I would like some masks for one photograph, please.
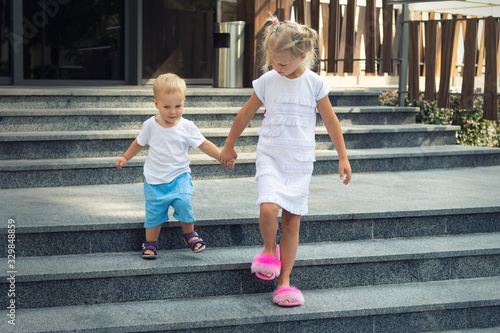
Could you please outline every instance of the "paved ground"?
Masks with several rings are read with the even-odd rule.
[[[407,211],[430,211],[440,209],[481,209],[500,205],[500,166],[491,167],[422,171],[369,173],[355,174],[350,184],[345,187],[336,175],[314,176],[311,182],[309,200],[309,214],[302,219],[319,215],[327,217],[348,214],[403,214]],[[21,189],[0,190],[0,221],[4,221],[0,228],[6,227],[6,221],[10,218],[15,218],[17,227],[70,226],[76,221],[82,224],[113,224],[142,222],[144,217],[144,201],[142,184],[126,184],[124,185],[106,185]],[[255,204],[256,198],[256,185],[253,178],[194,181],[195,192],[193,202],[196,216],[199,221],[208,220],[222,220],[254,218],[258,217],[258,208]]]

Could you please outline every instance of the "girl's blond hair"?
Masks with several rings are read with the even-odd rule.
[[[160,93],[164,93],[168,94],[178,92],[185,94],[187,89],[185,81],[177,75],[172,73],[168,73],[166,74],[162,74],[158,76],[153,85],[153,89],[155,100]]]
[[[264,52],[265,60],[262,69],[265,72],[269,71],[270,61],[269,53],[286,53],[295,58],[300,58],[304,53],[306,56],[302,64],[309,68],[313,68],[317,61],[317,55],[316,51],[318,43],[318,34],[315,30],[304,25],[289,21],[279,22],[276,17],[270,17],[266,22],[267,27],[264,31],[264,38],[262,52]]]

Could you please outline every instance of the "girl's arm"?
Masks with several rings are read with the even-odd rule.
[[[135,139],[130,146],[123,156],[118,158],[115,163],[116,168],[121,170],[123,166],[132,158],[144,148],[146,146],[142,146],[137,143],[137,139]]]
[[[343,182],[346,186],[351,179],[352,173],[345,146],[345,144],[339,120],[334,112],[329,99],[328,95],[322,99],[317,102],[317,107],[326,128],[338,154],[339,158],[339,170],[340,178],[343,179],[344,177],[344,172],[346,173],[346,177]]]
[[[230,161],[236,159],[238,155],[234,147],[237,140],[250,121],[262,105],[262,103],[254,92],[251,96],[247,102],[238,113],[234,121],[229,134],[226,140],[225,145],[221,153],[220,157],[220,161],[222,165],[226,166],[232,162]]]

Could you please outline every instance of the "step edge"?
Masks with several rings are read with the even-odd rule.
[[[356,288],[344,288],[332,290],[303,290],[308,305],[292,309],[279,308],[272,304],[269,293],[198,298],[193,300],[179,300],[147,301],[128,303],[110,303],[106,304],[19,310],[24,315],[23,322],[35,332],[52,332],[57,321],[59,331],[78,331],[91,330],[95,332],[131,332],[149,330],[194,329],[213,327],[231,326],[289,322],[292,315],[294,321],[332,319],[352,317],[369,317],[379,315],[385,315],[494,306],[500,305],[500,298],[497,287],[494,293],[488,293],[483,290],[485,286],[492,286],[500,284],[500,277],[454,281],[429,282],[422,286],[411,284],[376,286]],[[179,322],[178,319],[201,302],[215,312],[199,313],[207,318],[197,316],[189,321]],[[105,323],[92,320],[96,313],[108,319]],[[338,299],[336,303],[327,302],[328,308],[324,304],[327,299]],[[147,312],[149,324],[144,324],[144,316]],[[1,310],[0,314],[4,316],[8,315],[8,310]],[[470,297],[461,297],[463,291],[467,291]],[[369,298],[369,302],[359,296],[378,296]],[[8,327],[8,332],[15,332],[15,327]],[[39,321],[41,317],[52,320]],[[431,297],[432,303],[425,297]],[[433,296],[432,291],[438,291]]]
[[[348,149],[347,151],[350,161],[372,159],[379,159],[396,158],[448,156],[485,155],[493,155],[500,154],[500,149],[488,147],[478,147],[455,145],[450,145],[446,146],[433,146],[390,148],[360,149]],[[76,169],[105,168],[115,168],[114,163],[117,157],[99,157],[56,159],[30,159],[8,160],[0,160],[0,172],[19,171],[34,171],[55,170]],[[338,154],[333,150],[315,150],[316,162],[327,161],[334,161],[338,160]],[[204,154],[190,154],[191,165],[219,164],[218,162]],[[236,164],[254,164],[256,157],[255,153],[240,153]],[[146,156],[136,156],[124,167],[126,168],[143,166]]]
[[[55,108],[33,109],[26,108],[14,109],[0,109],[0,117],[38,117],[83,116],[118,116],[151,115],[159,114],[155,107],[146,107],[142,108],[138,107],[122,108],[86,108],[78,107],[76,108]],[[344,106],[332,106],[335,113],[340,113],[344,114],[357,113],[363,114],[368,113],[418,113],[419,107],[400,107],[378,106],[354,106],[350,107]],[[221,113],[222,114],[235,114],[241,110],[240,106],[230,107],[226,106],[216,107],[204,107],[186,106],[184,109],[184,114],[189,115],[193,114],[208,115]],[[257,113],[263,113],[265,107],[260,107]]]
[[[24,273],[17,276],[16,281],[21,282],[36,282],[54,280],[92,279],[152,275],[166,275],[170,274],[241,270],[249,269],[252,257],[260,251],[261,246],[245,246],[237,248],[241,251],[237,259],[230,255],[234,248],[218,248],[210,249],[214,256],[205,256],[204,264],[183,264],[182,258],[186,257],[186,250],[169,250],[161,255],[165,261],[143,261],[139,252],[88,254],[39,257],[29,257],[17,258],[18,262],[28,262],[26,266],[18,263],[17,268]],[[303,244],[299,246],[300,252],[296,259],[294,267],[337,265],[436,259],[497,255],[500,254],[500,233],[484,233],[482,234],[446,236],[442,237],[425,237],[417,239],[387,239],[335,242],[325,242],[317,244]],[[94,260],[105,260],[113,263],[115,259],[123,259],[134,262],[125,267],[118,265],[108,270],[104,270],[98,264],[94,270],[88,270]],[[327,248],[333,253],[342,249],[346,252],[318,259],[316,255],[317,248]],[[356,249],[368,246],[379,251],[375,254],[357,253]],[[84,267],[86,271],[75,271],[75,264],[73,260]],[[450,248],[445,249],[436,244],[445,240]],[[0,277],[7,283],[8,274],[2,273]],[[50,272],[39,272],[40,268],[50,267]],[[34,268],[38,273],[30,273],[30,268]],[[420,248],[422,244],[428,246],[424,249]],[[344,250],[349,246],[354,248],[350,250]],[[430,245],[433,250],[426,250]],[[131,267],[135,262],[138,267]],[[380,253],[381,249],[387,253]]]
[[[99,130],[77,131],[57,131],[19,132],[0,132],[0,143],[15,142],[33,142],[54,141],[101,140],[106,139],[110,140],[129,139],[136,138],[141,129],[129,129],[121,130]],[[450,132],[455,132],[460,130],[460,126],[429,125],[418,125],[411,124],[407,125],[366,125],[344,126],[342,130],[344,135],[370,134],[394,134],[423,133]],[[230,128],[199,128],[200,132],[207,137],[225,137],[229,134]],[[258,137],[258,132],[261,127],[247,127],[240,136],[245,137]],[[327,129],[321,126],[317,126],[315,132],[316,135],[328,135]]]
[[[317,221],[340,221],[369,220],[387,218],[407,218],[411,217],[418,218],[438,216],[455,216],[477,214],[483,214],[500,213],[500,205],[498,206],[470,207],[455,208],[435,209],[415,211],[399,211],[388,213],[375,212],[369,213],[346,213],[315,215],[309,215],[303,216],[302,221],[306,222]],[[120,223],[107,223],[52,225],[16,226],[16,233],[20,234],[56,232],[74,232],[97,231],[120,230],[142,230],[144,222],[131,221]],[[254,217],[246,217],[226,219],[201,219],[197,220],[197,226],[214,226],[258,224],[258,215]],[[6,235],[8,232],[8,227],[0,227],[0,235]],[[167,224],[163,228],[176,228],[176,225]]]

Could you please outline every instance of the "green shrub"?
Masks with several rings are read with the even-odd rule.
[[[398,104],[398,99],[397,91],[395,90],[385,90],[387,91],[382,91],[380,95],[379,96],[379,105],[384,106],[397,106]]]
[[[420,108],[416,118],[416,123],[440,125],[458,125],[462,128],[457,132],[457,143],[462,145],[479,146],[500,147],[500,121],[491,121],[483,119],[483,96],[476,96],[474,99],[474,106],[472,110],[460,109],[460,96],[456,95],[451,95],[450,100],[450,108],[438,108],[435,101],[419,100],[410,102],[405,98],[405,106],[415,106]],[[379,97],[379,104],[385,106],[397,106],[397,91],[392,90],[383,91]],[[497,102],[500,108],[500,97]]]

